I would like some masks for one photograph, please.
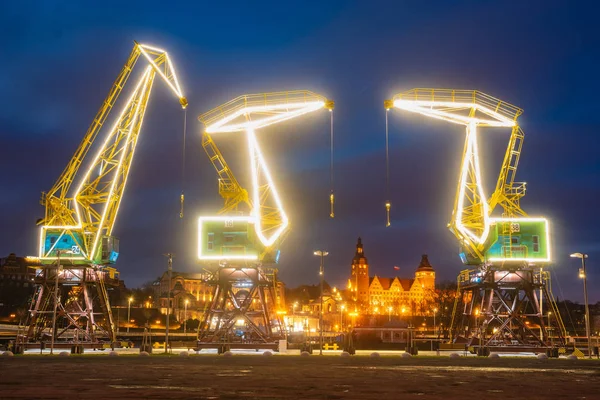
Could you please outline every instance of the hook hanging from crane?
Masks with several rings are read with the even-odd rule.
[[[390,199],[389,170],[389,137],[388,118],[388,114],[389,110],[393,105],[392,100],[384,100],[384,106],[386,110],[385,115],[385,137],[386,159],[386,189],[386,201],[385,205],[386,211],[386,227],[389,227],[391,224],[390,217],[391,203]]]
[[[184,105],[184,114],[183,137],[182,161],[182,188],[180,196],[180,219],[182,219],[184,214],[184,198],[185,176],[185,167],[186,145],[186,138],[187,116],[187,109]]]
[[[334,218],[334,205],[335,201],[334,188],[334,140],[333,117],[333,104],[331,104],[331,108],[329,108],[330,114],[330,197],[330,218]]]

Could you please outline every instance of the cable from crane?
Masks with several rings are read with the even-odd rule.
[[[334,200],[335,202],[334,195],[334,128],[333,111],[334,110],[330,109],[330,152],[330,218],[334,218]]]
[[[386,227],[389,227],[391,225],[390,218],[390,210],[391,208],[389,182],[389,135],[388,120],[388,116],[389,108],[386,108],[385,117],[385,135],[386,159],[386,201],[385,205],[386,211]]]
[[[186,145],[186,138],[187,116],[187,108],[185,108],[184,111],[183,139],[182,160],[182,184],[181,182],[182,188],[180,198],[180,219],[182,219],[184,214],[184,198],[185,176],[185,167]]]

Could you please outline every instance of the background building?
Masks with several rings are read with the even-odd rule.
[[[409,278],[369,276],[369,263],[365,255],[361,238],[358,238],[355,254],[351,266],[351,273],[348,283],[350,298],[357,312],[371,314],[409,315],[425,315],[431,312],[430,307],[434,298],[435,286],[435,271],[431,265],[426,254],[422,255],[421,261],[417,267],[414,278]]]

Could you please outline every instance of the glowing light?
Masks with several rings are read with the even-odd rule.
[[[250,164],[252,187],[251,193],[252,203],[251,215],[255,218],[255,230],[258,240],[266,247],[272,246],[288,227],[290,221],[283,208],[282,203],[256,137],[255,130],[277,123],[285,121],[322,108],[333,108],[333,102],[327,100],[323,97],[307,91],[293,91],[239,96],[231,101],[198,117],[205,124],[205,132],[209,134],[224,132],[246,132]],[[269,217],[268,226],[263,226],[267,213]],[[261,180],[265,184],[259,184],[259,175]]]
[[[495,127],[512,127],[516,125],[515,121],[508,118],[480,104],[455,102],[433,101],[411,100],[399,99],[394,101],[394,107],[412,112],[458,124],[465,125],[473,123],[486,126]],[[451,113],[432,107],[453,108],[459,108],[476,109],[496,119],[492,120],[484,119],[471,116],[461,115]]]
[[[312,101],[310,102],[287,103],[277,104],[270,104],[258,106],[243,107],[218,121],[206,127],[206,133],[231,132],[253,130],[291,119],[322,108],[326,105],[324,101]],[[282,112],[272,116],[256,120],[250,120],[249,118],[244,122],[237,123],[229,125],[226,123],[230,122],[243,115],[249,115],[253,113],[265,113],[285,110],[288,112]]]
[[[154,70],[159,73],[159,74],[176,94],[180,98],[184,97],[179,86],[174,69],[171,63],[167,53],[163,50],[158,49],[154,50],[154,49],[148,46],[143,45],[139,45],[140,51],[151,65]],[[164,54],[167,61],[167,66],[171,72],[173,76],[174,85],[160,69],[156,64],[152,58],[144,49],[153,50]]]
[[[140,115],[139,111],[142,101],[139,101],[134,112],[134,117],[129,127],[129,129],[121,151],[122,153],[119,159],[119,162],[113,179],[110,188],[99,225],[99,228],[103,226],[111,200],[113,197],[115,187],[127,152],[125,149],[129,143],[132,131]],[[150,69],[148,66],[143,78],[144,84],[140,98],[143,98],[147,89],[151,87],[151,78]],[[99,229],[94,240],[92,247],[91,256],[94,257],[99,239],[102,233],[102,229]],[[103,148],[99,150],[102,154],[107,149]]]
[[[487,260],[493,262],[520,261],[531,263],[536,263],[551,262],[551,249],[550,234],[549,221],[547,218],[537,217],[517,217],[513,218],[489,218],[490,223],[515,222],[515,223],[522,222],[538,222],[542,221],[545,223],[546,241],[546,250],[547,258],[512,258],[492,257]]]
[[[251,216],[205,216],[199,217],[198,224],[198,258],[204,260],[257,260],[259,255],[217,255],[213,256],[209,255],[204,255],[202,252],[202,242],[203,236],[202,231],[203,221],[243,221],[251,224],[255,224],[255,217]],[[212,302],[212,295],[211,300]]]
[[[270,246],[277,240],[290,223],[284,210],[270,173],[263,156],[258,145],[254,131],[250,129],[247,130],[249,152],[251,157],[251,171],[253,187],[252,189],[254,208],[253,213],[256,219],[256,232],[263,245]],[[262,228],[262,222],[260,204],[260,187],[258,181],[258,170],[260,167],[268,184],[270,193],[273,197],[279,213],[281,217],[281,224],[277,230],[268,238],[264,235]]]
[[[454,223],[456,230],[468,245],[470,240],[477,245],[483,244],[489,235],[490,227],[490,211],[483,188],[477,141],[477,126],[500,127],[516,127],[516,118],[522,110],[473,91],[444,91],[422,90],[420,94],[415,90],[402,95],[410,97],[414,95],[415,99],[397,98],[392,103],[388,100],[384,102],[385,107],[389,109],[390,103],[396,108],[457,124],[466,126],[467,134],[465,150],[459,182],[459,191],[455,208]],[[468,223],[477,227],[479,233],[473,231],[471,226],[465,226],[464,213],[469,208],[475,218],[467,219]],[[468,188],[472,191],[472,207],[464,208]],[[457,110],[471,110],[468,114],[458,114]],[[476,115],[476,111],[485,114],[488,118],[482,118]],[[486,106],[480,103],[494,104],[495,110]],[[474,182],[466,182],[472,173]]]
[[[481,244],[486,240],[489,233],[490,224],[489,217],[489,210],[484,191],[481,176],[477,143],[476,128],[476,123],[471,123],[467,128],[467,148],[465,153],[461,170],[460,186],[458,197],[457,211],[455,219],[455,224],[459,232],[466,236],[468,236],[477,243]],[[482,208],[481,214],[483,218],[484,227],[480,237],[473,232],[464,226],[462,221],[464,206],[464,202],[467,186],[467,179],[469,175],[469,164],[472,164],[475,174],[476,185],[479,197],[479,204]]]
[[[143,84],[143,89],[139,98],[143,98],[147,91],[151,91],[153,81],[152,70],[157,72],[180,99],[182,104],[184,99],[175,71],[167,53],[161,49],[146,45],[137,44],[140,51],[150,64],[138,81],[128,100],[124,105],[119,115],[85,174],[74,194],[74,205],[77,225],[42,226],[40,232],[40,259],[48,260],[56,257],[45,257],[43,240],[46,229],[75,230],[81,230],[83,226],[78,201],[82,188],[87,181],[99,159],[105,151],[110,141],[114,136],[124,115],[130,107],[133,101],[140,93],[140,89]],[[141,130],[144,116],[140,112],[141,100],[136,106],[133,118],[129,125],[129,131],[121,149],[121,154],[104,207],[97,232],[84,232],[94,234],[92,249],[88,254],[87,248],[80,243],[81,257],[70,257],[74,259],[81,260],[92,259],[95,255],[99,239],[102,235],[103,224],[114,192],[115,184],[118,179],[126,152],[125,147],[129,145],[129,140],[132,130],[139,118],[141,118],[138,131]],[[168,68],[172,75],[171,80],[162,72],[157,64],[148,54],[146,50],[164,54]],[[122,196],[116,199],[114,215],[117,215]],[[125,188],[128,176],[124,177],[121,191],[121,195]],[[114,225],[107,227],[106,234],[110,235]],[[103,170],[104,160],[100,160],[100,174]],[[132,158],[136,147],[134,142],[131,154]],[[48,254],[52,252],[54,245],[48,252]],[[62,232],[61,236],[66,233]]]

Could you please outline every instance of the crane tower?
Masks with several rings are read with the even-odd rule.
[[[40,340],[49,335],[55,340],[85,344],[95,347],[100,339],[115,341],[115,330],[106,285],[118,281],[114,275],[116,270],[109,266],[116,263],[119,253],[119,239],[113,235],[113,231],[155,78],[159,76],[175,95],[184,109],[187,105],[170,58],[165,50],[135,42],[133,49],[73,156],[52,188],[42,195],[41,203],[45,208],[45,216],[37,224],[41,226],[38,247],[39,260],[42,266],[36,273],[36,291],[32,302],[27,336],[28,342]],[[148,62],[112,126],[105,128],[112,110],[123,91],[140,57]]]
[[[526,184],[515,181],[524,135],[517,121],[522,109],[478,91],[439,89],[413,89],[399,94],[384,102],[385,111],[396,108],[465,127],[466,137],[452,214],[448,227],[458,240],[460,248],[460,257],[463,263],[477,268],[463,271],[459,274],[457,297],[452,319],[451,340],[461,341],[478,348],[479,354],[487,354],[491,350],[500,351],[504,348],[532,348],[547,347],[549,327],[545,324],[542,297],[546,298],[555,318],[557,343],[564,343],[564,328],[549,286],[549,273],[542,269],[551,262],[550,222],[544,217],[529,217],[520,206],[520,200],[525,194]],[[494,191],[487,197],[482,179],[478,141],[481,127],[508,128],[511,133]],[[386,206],[388,213],[391,205],[388,200]]]
[[[332,111],[334,104],[322,96],[308,91],[290,91],[240,96],[200,116],[199,120],[206,126],[202,135],[202,144],[219,177],[219,194],[224,198],[224,206],[216,216],[199,217],[198,247],[198,258],[211,272],[209,284],[213,286],[212,300],[201,322],[198,334],[198,348],[217,348],[220,353],[232,347],[251,348],[278,348],[277,340],[283,338],[284,328],[277,313],[283,306],[278,294],[277,269],[273,267],[279,260],[279,247],[289,229],[289,220],[276,186],[259,145],[256,132],[261,129],[324,108]],[[211,137],[226,133],[244,133],[250,162],[248,167],[251,185],[249,191],[241,186]],[[329,197],[333,208],[333,192]]]

